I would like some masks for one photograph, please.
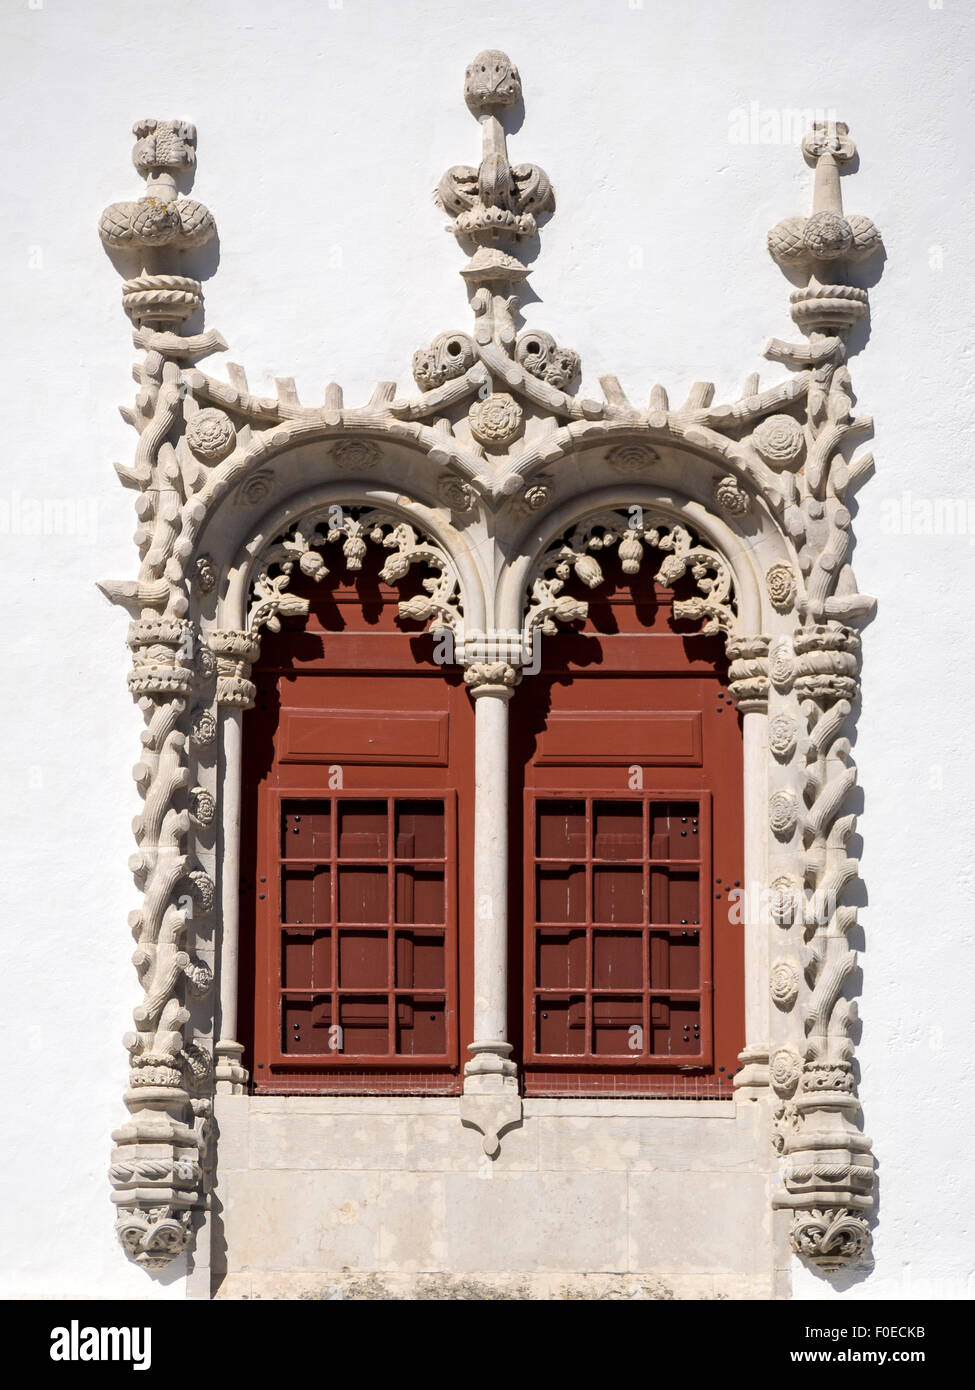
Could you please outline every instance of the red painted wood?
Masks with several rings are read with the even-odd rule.
[[[244,863],[257,868],[243,880],[241,991],[249,1062],[258,1092],[450,1092],[459,1089],[461,1046],[472,1038],[472,980],[473,711],[459,675],[432,664],[433,641],[397,617],[397,603],[410,589],[392,589],[377,580],[381,557],[368,557],[355,585],[344,575],[317,585],[296,577],[295,591],[312,602],[308,618],[285,620],[281,634],[266,634],[253,676],[258,692],[256,708],[244,717]]]
[[[378,582],[379,558],[370,555],[359,578],[295,583],[312,604],[308,619],[286,620],[281,635],[266,634],[256,672],[258,707],[245,717],[243,865],[241,978],[242,1026],[257,1090],[283,1092],[456,1091],[473,1025],[473,710],[459,675],[432,663],[433,640],[397,618],[398,591]],[[511,704],[511,1034],[530,1094],[589,1093],[727,1095],[743,1038],[743,945],[740,926],[728,920],[727,894],[742,880],[742,763],[739,721],[729,704],[722,642],[685,633],[672,616],[672,596],[641,576],[624,578],[605,555],[606,584],[579,592],[591,605],[585,626],[542,641],[543,671],[524,679]]]
[[[511,797],[513,830],[511,902],[512,944],[511,1018],[522,1021],[514,1052],[524,1058],[527,1094],[729,1095],[744,1042],[743,928],[729,919],[728,896],[743,880],[742,763],[740,720],[729,704],[723,642],[693,635],[694,625],[673,620],[673,594],[654,585],[646,569],[631,580],[606,553],[601,556],[606,581],[592,592],[572,580],[567,588],[591,605],[585,625],[542,640],[542,671],[522,681],[512,701]]]

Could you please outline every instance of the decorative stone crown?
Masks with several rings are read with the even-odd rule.
[[[458,239],[469,238],[480,247],[462,273],[474,284],[504,281],[513,283],[525,278],[530,272],[508,243],[536,235],[538,215],[554,207],[553,187],[544,171],[534,164],[511,165],[508,158],[505,133],[495,112],[516,104],[522,96],[519,73],[506,54],[496,50],[480,52],[465,72],[465,99],[482,126],[482,161],[476,170],[470,166],[452,166],[441,179],[436,192],[437,203],[451,216],[451,228]]]
[[[142,253],[143,273],[123,285],[123,305],[136,323],[151,323],[161,326],[176,325],[191,315],[201,304],[200,282],[189,278],[155,273],[155,253],[160,247],[179,252],[204,245],[217,231],[211,212],[200,202],[177,195],[175,172],[195,167],[196,127],[186,122],[143,119],[132,127],[137,139],[133,152],[133,163],[146,182],[145,194],[137,200],[110,204],[101,215],[98,232],[107,247]]]
[[[853,160],[857,151],[846,124],[839,122],[817,122],[802,140],[802,152],[816,170],[812,215],[808,217],[790,217],[781,221],[767,234],[770,253],[783,266],[795,265],[809,269],[809,283],[791,296],[791,316],[804,331],[830,332],[849,327],[867,312],[867,292],[842,282],[842,265],[868,258],[882,248],[881,232],[869,218],[858,215],[844,216],[840,180],[840,166]]]

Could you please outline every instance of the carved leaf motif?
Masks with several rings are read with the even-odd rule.
[[[548,552],[538,564],[524,624],[525,641],[529,643],[535,627],[550,635],[560,619],[554,604],[571,572],[591,589],[601,584],[604,572],[591,552],[618,544],[623,570],[629,574],[637,573],[646,548],[665,551],[654,578],[669,588],[690,571],[700,591],[698,596],[674,602],[674,617],[700,621],[703,636],[733,632],[737,619],[730,569],[722,557],[696,542],[689,530],[673,520],[646,516],[639,526],[633,526],[623,513],[601,513],[578,525],[559,545]],[[576,604],[572,618],[586,617],[586,604]]]
[[[267,548],[260,558],[253,587],[254,599],[248,617],[248,630],[255,634],[264,626],[279,632],[281,616],[306,613],[307,601],[287,593],[295,563],[308,576],[318,581],[329,572],[318,551],[325,545],[340,544],[348,568],[354,571],[360,568],[369,542],[390,551],[379,576],[390,585],[404,578],[414,564],[426,565],[432,573],[422,581],[426,593],[400,603],[400,615],[420,621],[435,620],[436,627],[460,630],[463,621],[458,578],[452,562],[437,544],[421,536],[412,526],[382,512],[356,507],[344,509],[315,509],[292,526],[291,531]]]

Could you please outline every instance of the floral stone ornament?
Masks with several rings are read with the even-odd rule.
[[[468,417],[473,437],[486,446],[506,446],[516,439],[523,427],[523,411],[513,397],[504,393],[497,393],[476,402],[471,406]]]

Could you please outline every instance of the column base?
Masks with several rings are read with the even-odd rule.
[[[767,1046],[757,1045],[747,1045],[738,1057],[742,1069],[735,1075],[733,1084],[736,1101],[756,1101],[768,1097],[770,1084],[769,1061],[769,1050]]]
[[[513,1045],[504,1041],[478,1041],[469,1045],[468,1049],[473,1055],[464,1067],[464,1094],[497,1094],[502,1092],[518,1095],[517,1065],[508,1059]]]
[[[223,1095],[236,1095],[245,1094],[250,1074],[240,1065],[244,1046],[232,1040],[219,1040],[214,1049],[216,1062],[215,1071],[216,1093]]]
[[[463,1070],[463,1089],[465,1095],[498,1094],[498,1091],[509,1091],[517,1096],[517,1063],[509,1061],[510,1043],[499,1040],[471,1042],[466,1050],[474,1054]]]

